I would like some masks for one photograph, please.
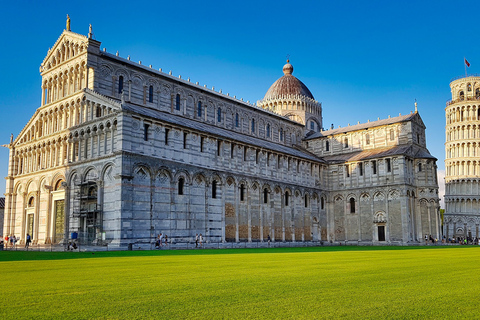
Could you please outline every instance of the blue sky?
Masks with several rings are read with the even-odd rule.
[[[274,81],[283,75],[282,68],[288,54],[295,69],[294,75],[304,82],[318,101],[322,102],[324,126],[342,126],[408,113],[414,109],[414,100],[417,99],[419,111],[427,127],[427,144],[431,153],[440,160],[437,164],[440,170],[444,170],[445,116],[445,102],[451,98],[449,83],[452,78],[464,74],[464,55],[471,64],[468,73],[480,73],[480,46],[477,14],[480,10],[480,1],[243,1],[239,2],[193,1],[122,2],[118,1],[79,2],[73,1],[10,1],[2,4],[0,27],[2,31],[2,43],[0,71],[0,109],[3,115],[0,130],[0,144],[7,144],[11,133],[17,136],[39,106],[41,97],[39,66],[65,27],[66,14],[70,14],[72,31],[86,35],[91,22],[95,38],[110,52],[138,61],[191,80],[251,101],[260,100]],[[0,148],[0,175],[7,176],[8,149]],[[6,191],[2,182],[0,192]]]

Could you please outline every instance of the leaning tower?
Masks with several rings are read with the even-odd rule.
[[[446,123],[445,166],[446,170],[445,183],[445,197],[444,234],[447,239],[461,237],[474,239],[479,237],[480,212],[480,104],[480,75],[475,75],[455,79],[450,83],[452,98],[446,105]]]

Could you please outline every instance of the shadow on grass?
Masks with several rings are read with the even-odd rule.
[[[147,250],[125,251],[80,252],[59,252],[37,251],[0,251],[0,261],[52,260],[74,259],[95,258],[118,257],[164,256],[201,255],[234,254],[247,254],[270,253],[292,253],[315,252],[361,251],[387,251],[416,250],[421,249],[426,250],[464,248],[480,248],[477,246],[445,246],[439,245],[437,246],[336,246],[314,247],[280,248],[217,249],[168,250]]]

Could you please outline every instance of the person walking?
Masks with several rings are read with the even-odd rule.
[[[168,243],[168,235],[165,234],[165,244],[167,247]]]
[[[269,247],[270,246],[271,238],[269,234],[267,237],[267,241]]]
[[[15,235],[13,235],[11,239],[12,248],[15,248],[17,240]]]
[[[199,235],[199,241],[200,247],[202,247],[203,239],[203,237],[201,233]]]
[[[196,249],[198,246],[199,237],[197,233],[195,237],[195,241]]]
[[[25,247],[28,251],[29,246],[31,242],[31,236],[27,233],[26,241],[25,246]]]

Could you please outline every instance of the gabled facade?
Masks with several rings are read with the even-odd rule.
[[[10,158],[7,185],[4,234],[15,235],[24,240],[29,233],[37,244],[64,243],[74,238],[83,243],[95,245],[125,246],[130,243],[151,244],[159,233],[167,234],[173,242],[189,241],[200,232],[210,242],[266,241],[269,235],[273,241],[324,241],[374,244],[388,243],[401,244],[418,243],[426,233],[440,238],[435,158],[426,150],[425,127],[418,113],[345,128],[322,131],[322,106],[302,83],[291,75],[293,68],[289,63],[284,67],[285,77],[256,106],[229,96],[100,50],[100,42],[65,29],[39,68],[42,75],[42,102],[27,125],[10,144]]]

